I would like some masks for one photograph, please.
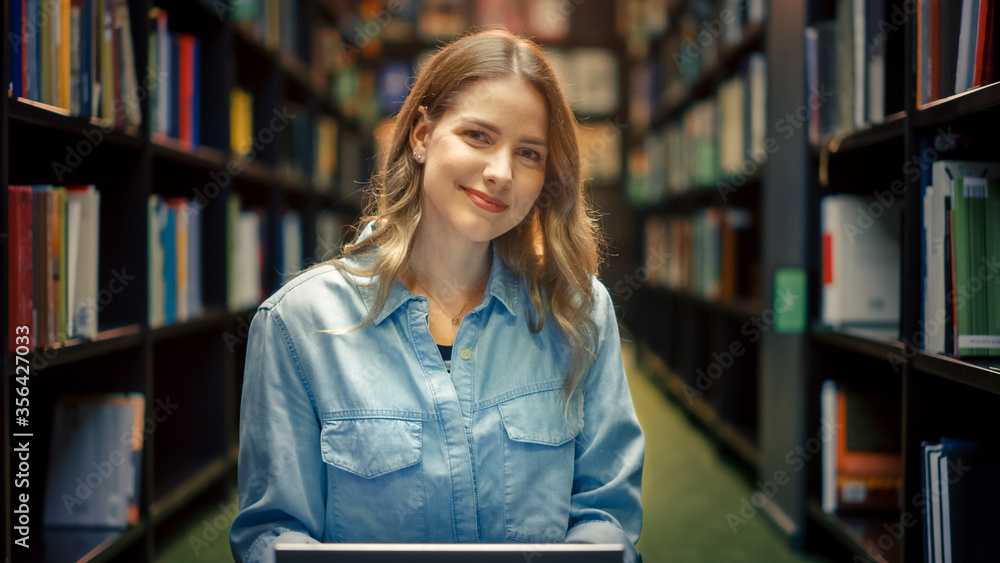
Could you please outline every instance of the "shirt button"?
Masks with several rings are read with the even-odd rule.
[[[472,356],[472,351],[469,349],[465,349],[461,350],[460,355],[463,360],[467,360],[471,358]]]

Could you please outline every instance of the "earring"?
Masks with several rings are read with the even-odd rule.
[[[423,158],[423,156],[414,151],[413,153],[413,157],[417,162],[421,162]]]

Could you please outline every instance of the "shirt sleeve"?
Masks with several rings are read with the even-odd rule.
[[[240,417],[240,442],[238,468],[239,512],[230,529],[230,541],[235,560],[245,562],[269,562],[274,560],[274,544],[278,542],[293,543],[318,543],[324,527],[325,476],[320,452],[319,423],[306,380],[297,359],[293,342],[278,312],[262,307],[255,316],[249,329]]]
[[[642,561],[635,547],[642,523],[641,478],[644,455],[644,437],[636,416],[623,365],[617,321],[610,296],[603,285],[595,281],[596,302],[594,319],[598,329],[598,347],[594,362],[584,383],[584,427],[577,442],[570,525],[565,541],[584,543],[619,543],[625,546],[625,563]]]

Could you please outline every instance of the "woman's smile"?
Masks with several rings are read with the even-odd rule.
[[[462,186],[462,188],[471,201],[480,208],[492,213],[500,213],[506,210],[509,206],[500,199],[489,195],[485,193],[468,187]]]

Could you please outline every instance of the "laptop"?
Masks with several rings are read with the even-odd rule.
[[[280,543],[275,545],[277,563],[457,563],[461,562],[490,563],[622,563],[625,548],[620,544],[348,544],[294,544]]]

